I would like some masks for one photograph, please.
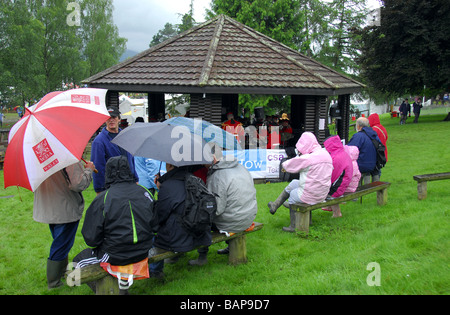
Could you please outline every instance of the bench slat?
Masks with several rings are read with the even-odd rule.
[[[110,275],[98,264],[92,264],[94,265],[89,265],[81,269],[75,269],[71,271],[66,274],[66,284],[69,286],[78,286],[92,281],[96,281],[101,279],[108,275]],[[232,240],[238,238],[244,238],[246,234],[254,232],[262,229],[263,225],[262,223],[254,222],[255,224],[254,228],[250,231],[245,231],[234,234],[228,237],[224,233],[213,232],[212,242],[211,245],[225,241]],[[160,254],[150,257],[149,256],[148,262],[151,263],[163,260],[164,259],[174,257],[182,253],[176,253],[169,251],[167,251]],[[245,240],[242,242],[238,242],[235,246],[245,249]],[[240,262],[238,257],[232,257],[232,261],[233,259],[238,260],[235,262]],[[203,246],[197,247],[199,248]],[[233,261],[230,263],[234,263]]]
[[[416,175],[412,178],[418,182],[429,181],[441,180],[446,179],[450,179],[450,172],[448,172],[446,173],[427,174],[421,175]]]
[[[359,198],[364,195],[369,194],[373,192],[383,190],[388,188],[392,184],[388,182],[374,182],[359,187],[355,192],[351,193],[347,193],[340,197],[329,200],[324,201],[324,202],[312,205],[306,204],[305,203],[297,204],[296,205],[299,210],[300,211],[304,212],[313,210],[331,205],[333,205]]]

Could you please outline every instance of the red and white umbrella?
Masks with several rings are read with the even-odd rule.
[[[25,115],[10,130],[4,165],[4,178],[5,188],[12,186],[19,186],[34,191],[47,178],[60,170],[81,160],[83,152],[89,140],[93,134],[110,116],[106,108],[105,101],[107,89],[84,88],[65,91],[52,92],[44,96],[38,104],[26,109]]]

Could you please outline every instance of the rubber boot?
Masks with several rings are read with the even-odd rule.
[[[292,233],[295,232],[295,214],[296,210],[295,210],[290,207],[290,223],[289,227],[283,227],[282,229],[283,231]]]
[[[289,197],[289,193],[287,193],[284,189],[274,202],[269,202],[268,205],[270,212],[273,216],[277,210]]]
[[[198,259],[189,261],[189,265],[203,266],[203,265],[207,264],[207,252],[199,252],[199,254]]]
[[[187,263],[190,265],[204,266],[207,262],[207,254],[209,250],[209,247],[202,247],[197,250],[199,255],[197,260],[191,260]]]
[[[47,262],[47,278],[48,288],[51,289],[59,287],[63,285],[63,283],[61,279],[64,275],[65,274],[68,262],[68,258],[64,259],[66,260],[60,261],[55,261],[48,259]]]

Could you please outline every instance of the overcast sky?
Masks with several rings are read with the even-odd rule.
[[[120,36],[128,39],[127,48],[134,51],[139,52],[149,48],[149,44],[156,33],[163,28],[166,23],[178,24],[181,23],[181,16],[189,11],[190,0],[113,0],[114,6],[114,23],[118,26]],[[194,0],[194,19],[199,23],[205,21],[205,9],[210,7],[211,0]],[[379,7],[379,0],[368,0],[370,8]]]
[[[120,36],[128,39],[127,48],[134,51],[139,52],[149,48],[149,44],[156,33],[163,28],[166,23],[178,24],[181,23],[181,16],[189,11],[190,7],[190,0],[113,0],[114,6],[114,22],[119,29]],[[198,22],[204,22],[205,9],[209,8],[210,0],[194,0],[194,19]]]

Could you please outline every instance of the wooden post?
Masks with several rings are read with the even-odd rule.
[[[377,204],[380,206],[385,205],[387,202],[387,189],[383,189],[378,191],[377,192]]]
[[[296,210],[295,215],[295,228],[300,231],[304,232],[308,235],[309,231],[311,212],[309,211],[300,211]]]
[[[427,195],[427,181],[417,182],[418,199],[421,200],[426,199]]]
[[[110,275],[107,275],[107,276],[99,280],[97,280],[96,285],[96,295],[119,295],[120,292],[118,284],[118,279]]]
[[[247,261],[246,252],[246,235],[242,235],[242,236],[234,238],[229,241],[229,263],[233,265],[235,265],[248,262]]]

